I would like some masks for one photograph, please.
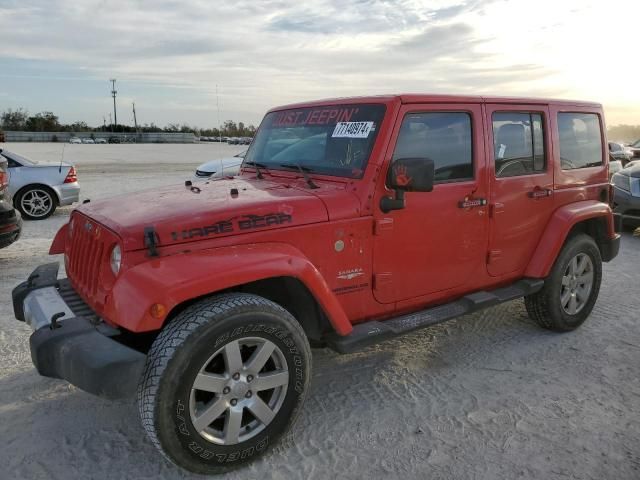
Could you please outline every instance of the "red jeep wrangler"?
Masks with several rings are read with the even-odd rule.
[[[166,458],[193,472],[220,472],[253,459],[278,440],[297,417],[311,378],[311,345],[325,345],[344,353],[484,308],[523,297],[530,316],[544,328],[568,332],[583,323],[593,309],[601,283],[602,263],[616,257],[620,240],[610,205],[606,138],[601,105],[581,102],[427,95],[399,95],[321,101],[275,108],[265,116],[237,177],[154,190],[82,205],[56,235],[49,253],[63,254],[67,278],[57,279],[58,263],[43,265],[13,291],[15,316],[35,329],[30,340],[33,362],[41,375],[62,378],[91,393],[114,398],[137,392],[142,422],[150,438]]]

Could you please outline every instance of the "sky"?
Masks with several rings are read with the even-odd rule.
[[[257,125],[267,109],[276,105],[330,97],[396,93],[446,93],[554,97],[597,101],[604,104],[608,124],[640,124],[640,63],[635,56],[640,30],[640,2],[636,0],[349,0],[276,0],[254,1],[176,0],[0,0],[0,111],[23,107],[31,113],[54,111],[65,124],[80,121],[100,126],[113,110],[109,78],[117,78],[118,123],[133,124],[131,105],[135,101],[139,124],[185,123],[208,128],[228,119]]]

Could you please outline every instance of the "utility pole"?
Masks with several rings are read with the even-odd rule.
[[[110,123],[111,132],[113,133],[113,126],[112,117],[111,113],[109,113]]]
[[[134,123],[136,134],[136,141],[140,140],[138,139],[139,135],[137,123],[136,113],[135,106],[135,102],[132,102],[133,110]]]
[[[107,132],[106,131],[106,119],[104,115],[103,116],[103,131]]]
[[[117,130],[117,121],[116,100],[116,96],[117,92],[115,88],[116,79],[110,79],[110,80],[112,84],[112,89],[111,93],[113,98],[114,120],[116,128]]]
[[[218,93],[218,86],[216,83],[216,97],[217,111],[217,115],[219,134],[219,142],[221,142],[222,135],[221,134],[220,114],[219,100]]]

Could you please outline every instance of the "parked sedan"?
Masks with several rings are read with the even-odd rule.
[[[618,213],[622,215],[623,223],[632,226],[640,226],[640,163],[626,168],[613,175],[612,180],[614,191],[614,212]]]
[[[7,247],[18,239],[21,233],[22,223],[20,213],[16,210],[12,204],[8,186],[9,185],[8,162],[4,157],[0,156],[0,248]]]
[[[246,155],[246,149],[232,157],[226,158],[222,158],[209,161],[201,165],[196,169],[195,176],[196,180],[204,180],[223,177],[237,175],[245,155]]]
[[[82,141],[83,144],[93,144],[96,142],[91,138],[83,138]]]
[[[72,137],[69,139],[69,143],[72,144],[81,144],[82,142],[82,140],[80,138],[76,137]]]
[[[0,150],[0,158],[8,160],[9,184],[9,192],[13,198],[13,203],[25,219],[36,220],[44,219],[52,215],[58,206],[70,205],[79,200],[80,187],[78,183],[76,170],[74,166],[65,162],[36,162],[6,150]]]

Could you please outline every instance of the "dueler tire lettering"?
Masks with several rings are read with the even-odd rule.
[[[149,352],[145,369],[138,388],[138,402],[142,423],[151,441],[168,460],[190,471],[203,474],[221,473],[244,464],[263,453],[290,429],[297,418],[306,394],[311,372],[311,354],[309,344],[302,328],[290,313],[275,303],[255,295],[240,293],[229,293],[203,300],[185,309],[164,328],[154,342]],[[275,345],[286,363],[288,375],[281,405],[272,420],[248,440],[229,445],[216,443],[198,432],[194,426],[190,412],[190,397],[195,378],[214,353],[229,344],[244,339],[256,339]]]

